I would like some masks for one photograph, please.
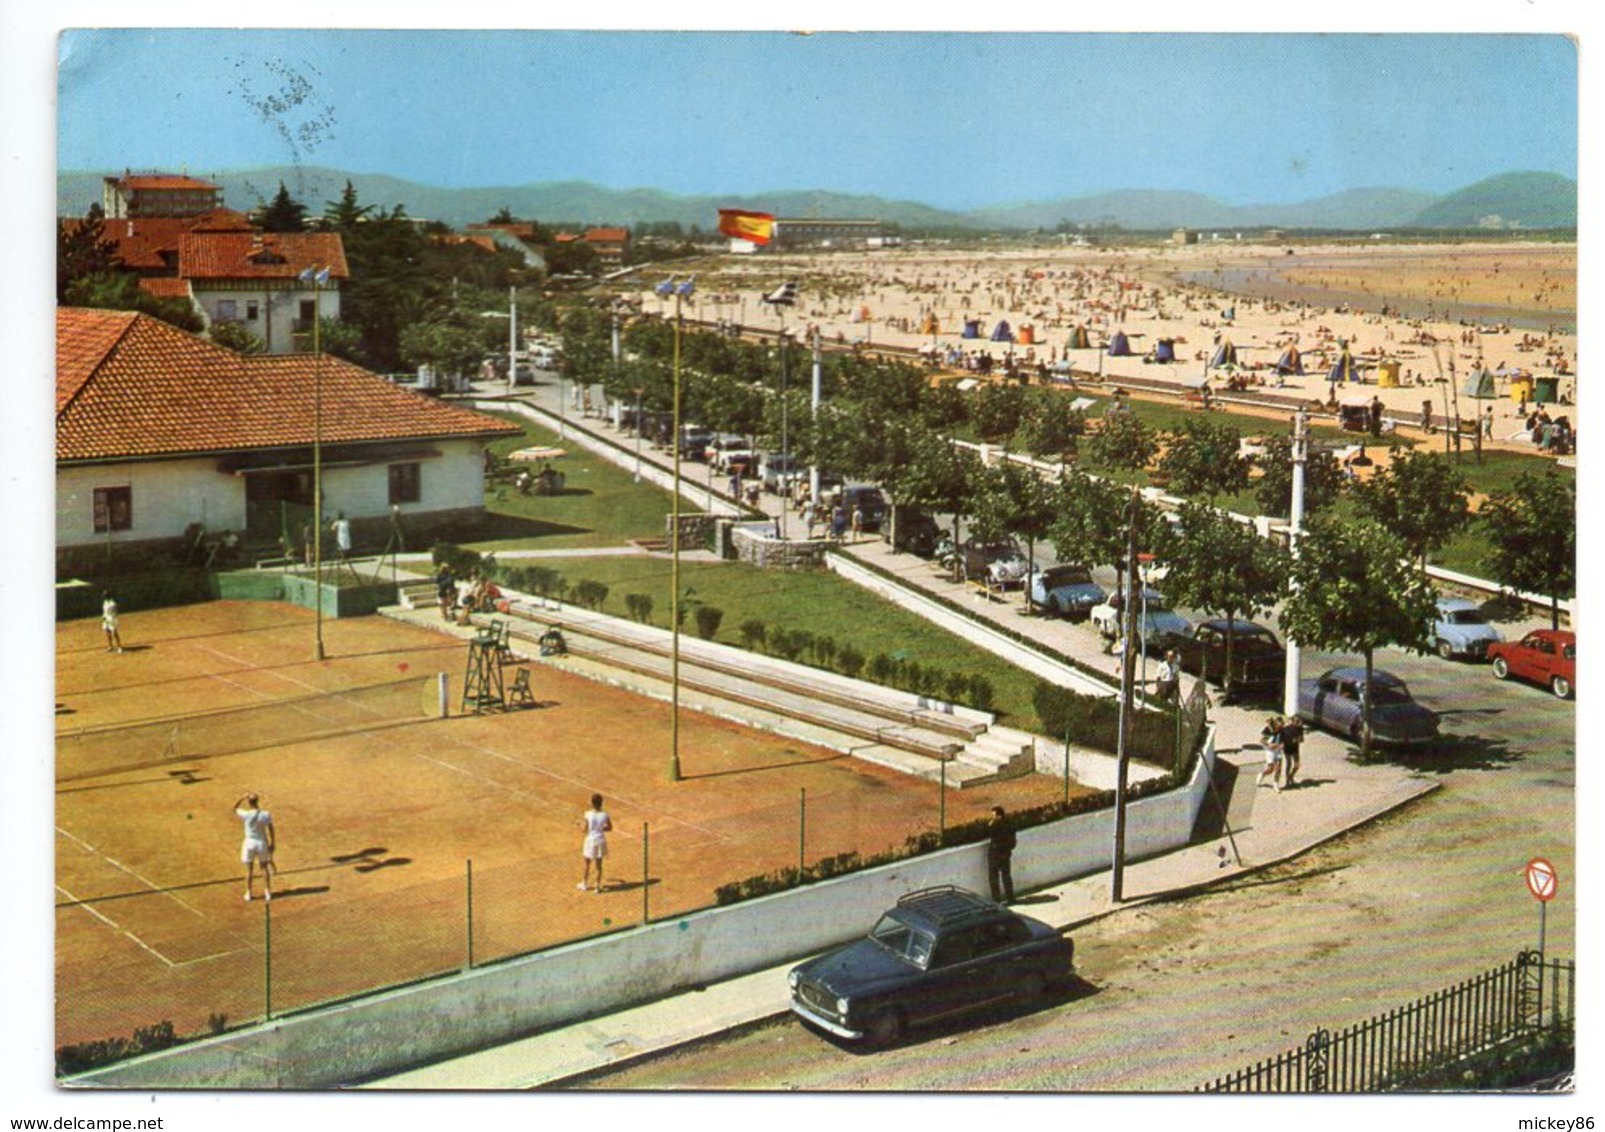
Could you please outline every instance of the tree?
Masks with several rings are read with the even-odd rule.
[[[216,322],[209,328],[208,335],[213,343],[241,354],[253,355],[263,353],[264,347],[262,340],[245,328],[243,324],[236,322]]]
[[[1425,653],[1436,608],[1436,594],[1426,575],[1409,557],[1405,542],[1371,519],[1340,521],[1329,515],[1318,515],[1309,522],[1293,558],[1280,622],[1286,635],[1304,646],[1326,651],[1362,653],[1368,688],[1372,682],[1375,649],[1390,645]],[[1368,758],[1372,747],[1371,701],[1368,695],[1362,702],[1361,756]]]
[[[1245,489],[1250,480],[1250,466],[1241,454],[1240,430],[1228,423],[1194,419],[1186,421],[1180,429],[1169,433],[1167,447],[1156,469],[1168,478],[1169,486],[1180,495],[1201,496],[1209,499]]]
[[[1467,483],[1445,459],[1424,451],[1393,447],[1388,465],[1378,469],[1369,480],[1355,485],[1350,491],[1358,510],[1404,540],[1413,555],[1424,568],[1427,555],[1443,545],[1470,520]]]
[[[277,192],[272,201],[258,209],[256,219],[258,224],[265,232],[282,233],[292,233],[305,231],[306,206],[291,197],[285,184],[281,181]]]
[[[970,513],[972,483],[971,474],[974,458],[934,431],[922,430],[913,434],[914,442],[901,478],[901,486],[905,501],[928,512],[935,513],[945,512],[953,515],[954,543],[957,548],[960,519]]]
[[[1020,441],[1025,450],[1038,457],[1063,458],[1076,452],[1079,438],[1086,433],[1086,417],[1084,411],[1073,408],[1074,400],[1053,389],[1033,389],[1027,401],[1027,416],[1020,434]]]
[[[119,272],[103,272],[85,276],[76,280],[68,286],[65,298],[66,305],[104,309],[135,311],[149,315],[191,333],[201,333],[205,328],[205,322],[192,303],[186,300],[158,298],[141,289],[137,277]]]
[[[1048,535],[1055,518],[1053,491],[1034,468],[1004,458],[991,467],[976,465],[972,489],[972,507],[977,518],[972,524],[972,532],[984,538],[997,534],[1009,534],[1026,540],[1029,572],[1035,569],[1035,543]],[[1024,595],[1025,607],[1030,608],[1028,582]]]
[[[1133,493],[1128,487],[1076,471],[1066,471],[1051,492],[1053,518],[1049,525],[1048,535],[1062,561],[1115,567],[1119,574],[1119,590],[1123,593],[1126,572],[1128,537],[1127,522]],[[1158,527],[1165,522],[1158,509],[1138,495],[1135,516],[1138,549],[1152,548],[1157,540]]]
[[[1293,468],[1291,436],[1279,436],[1271,440],[1259,462],[1262,473],[1254,488],[1256,499],[1265,515],[1290,518]],[[1342,471],[1332,453],[1311,448],[1307,453],[1304,481],[1304,514],[1311,515],[1331,505],[1341,496],[1346,482]]]
[[[1232,649],[1235,620],[1239,617],[1252,618],[1269,609],[1281,591],[1289,568],[1288,555],[1281,546],[1259,536],[1251,527],[1214,508],[1190,502],[1181,506],[1176,524],[1161,524],[1157,550],[1169,567],[1165,582],[1168,597],[1176,603],[1224,616],[1228,624],[1223,697],[1228,703],[1232,698]]]
[[[1025,414],[1025,393],[1021,386],[1010,383],[989,384],[982,385],[976,392],[970,414],[978,435],[985,441],[1007,441],[1020,426]]]
[[[584,275],[594,273],[598,260],[597,249],[583,240],[575,239],[562,242],[555,242],[545,245],[543,252],[548,269],[552,275]]]
[[[1551,471],[1539,476],[1522,472],[1508,488],[1492,493],[1477,514],[1493,545],[1494,572],[1502,585],[1550,596],[1552,628],[1559,628],[1559,599],[1574,595],[1576,580],[1576,480]]]
[[[1087,455],[1098,466],[1110,469],[1142,470],[1157,452],[1158,444],[1153,432],[1139,417],[1128,411],[1106,413],[1102,420],[1102,427],[1086,444]]]
[[[78,280],[91,275],[115,272],[122,265],[116,243],[105,237],[103,208],[94,203],[81,221],[66,220],[58,224],[56,301],[60,304],[65,302],[69,287]]]
[[[343,233],[353,230],[373,212],[373,205],[359,205],[358,196],[352,183],[348,178],[339,200],[326,202],[324,217],[329,226]]]

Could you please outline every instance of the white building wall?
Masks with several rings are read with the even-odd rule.
[[[266,353],[281,354],[295,352],[293,335],[302,301],[319,303],[322,319],[340,321],[340,295],[338,289],[325,289],[319,298],[311,288],[298,287],[287,289],[276,285],[232,286],[214,287],[201,280],[191,280],[191,291],[209,330],[215,321],[237,321],[264,343]],[[226,301],[235,303],[235,316],[230,320],[219,310]],[[252,303],[256,304],[257,316],[254,320],[247,316]]]
[[[200,522],[213,531],[245,528],[245,499],[243,479],[217,471],[217,457],[57,468],[57,544],[61,547],[140,541],[180,536],[190,522]],[[131,488],[131,529],[107,534],[94,532],[94,489],[121,486]]]
[[[210,532],[246,529],[245,477],[218,471],[219,456],[57,469],[57,544],[63,548],[179,537],[191,522],[202,522]],[[471,439],[420,442],[441,455],[420,459],[420,501],[398,505],[403,516],[483,506],[483,441]],[[322,477],[326,511],[331,516],[342,510],[351,519],[382,518],[390,514],[388,461],[371,465],[327,468]],[[110,533],[93,531],[94,489],[121,486],[131,488],[132,529]]]

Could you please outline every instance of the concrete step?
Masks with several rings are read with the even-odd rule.
[[[942,782],[944,761],[891,746],[877,744],[853,749],[852,755],[856,758],[936,784]],[[946,786],[955,790],[994,780],[985,769],[961,763],[956,759],[946,760]]]

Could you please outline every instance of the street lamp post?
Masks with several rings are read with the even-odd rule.
[[[1122,617],[1125,622],[1124,645],[1121,660],[1121,674],[1117,744],[1117,772],[1110,895],[1111,903],[1118,904],[1123,900],[1123,885],[1130,736],[1134,694],[1134,668],[1132,652],[1137,646],[1138,587],[1136,525],[1138,510],[1138,491],[1134,486],[1126,509],[1127,531],[1127,555],[1123,570],[1126,579],[1125,598]]]
[[[516,391],[517,377],[517,344],[518,340],[516,294],[516,287],[510,286],[509,311],[509,344],[507,393],[511,395]]]
[[[1292,465],[1292,480],[1290,512],[1289,550],[1294,559],[1298,556],[1304,513],[1305,478],[1308,450],[1308,421],[1306,411],[1300,408],[1295,416],[1291,451]],[[1290,633],[1285,638],[1285,657],[1283,713],[1290,718],[1297,714],[1301,660],[1299,643]]]
[[[313,358],[314,363],[313,390],[313,529],[315,612],[315,660],[326,659],[323,632],[322,558],[321,553],[323,514],[321,443],[322,419],[322,376],[320,326],[321,322],[321,291],[330,274],[329,267],[310,266],[300,273],[300,282],[312,284],[314,291]]]
[[[641,477],[641,442],[643,426],[642,421],[642,410],[644,387],[637,386],[634,390],[636,396],[635,423],[635,465],[633,481],[639,484]]]
[[[672,418],[673,478],[671,493],[671,743],[670,780],[678,783],[682,777],[679,753],[680,633],[681,603],[680,566],[681,527],[680,518],[681,458],[681,341],[683,326],[683,301],[694,293],[694,277],[677,284],[672,277],[658,287],[657,292],[662,297],[673,295],[675,302],[674,340],[672,368],[673,382]]]

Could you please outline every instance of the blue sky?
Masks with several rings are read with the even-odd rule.
[[[1578,60],[1575,44],[1561,35],[892,33],[275,30],[168,29],[68,31],[59,42],[59,169],[186,168],[198,174],[294,162],[393,175],[440,186],[496,186],[578,178],[617,188],[653,187],[677,193],[756,194],[775,189],[828,188],[958,208],[1128,188],[1190,189],[1238,204],[1302,200],[1354,187],[1393,185],[1442,193],[1510,169],[1577,174]]]

